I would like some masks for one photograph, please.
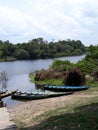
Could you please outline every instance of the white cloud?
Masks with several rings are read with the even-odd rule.
[[[28,34],[28,35],[33,32],[35,31],[36,33],[36,28],[37,24],[35,20],[34,21],[33,17],[26,15],[20,11],[16,9],[11,9],[7,7],[1,7],[0,5],[0,20],[1,18],[0,23],[0,27],[1,27],[0,31],[1,35],[2,33],[6,36],[8,35],[14,37],[18,36],[16,37],[28,36],[23,34]],[[33,28],[32,26],[33,24]]]
[[[74,39],[79,39],[81,40],[86,44],[90,43],[90,39],[91,39],[91,43],[94,42],[98,43],[97,42],[98,38],[97,39],[97,34],[98,26],[97,28],[98,20],[98,1],[96,0],[51,0],[53,1],[47,0],[35,0],[37,1],[31,0],[17,0],[17,5],[20,3],[21,6],[16,6],[15,7],[14,1],[15,1],[9,0],[9,4],[3,3],[3,5],[0,4],[0,37],[5,40],[7,39],[10,40],[17,42],[25,42],[25,40],[30,40],[33,38],[41,36],[45,38],[46,40],[49,39],[56,39],[54,40],[62,39],[69,39],[67,38]]]

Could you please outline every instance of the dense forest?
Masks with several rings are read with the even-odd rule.
[[[26,43],[21,43],[13,44],[8,41],[4,41],[4,42],[0,40],[0,59],[6,60],[27,59],[36,59],[40,58],[44,59],[47,58],[51,58],[65,56],[77,55],[81,55],[85,53],[85,47],[80,40],[69,40],[71,39],[65,40],[60,41],[62,40],[60,40],[56,42],[48,42],[46,41],[42,38],[36,38],[31,40]]]

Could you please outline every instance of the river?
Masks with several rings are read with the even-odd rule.
[[[34,83],[31,83],[28,75],[30,74],[28,73],[35,72],[37,70],[46,69],[50,68],[49,67],[55,59],[66,60],[68,60],[73,63],[79,62],[78,61],[83,59],[86,56],[84,55],[82,56],[78,56],[64,57],[52,59],[45,59],[29,60],[14,61],[0,62],[0,74],[3,71],[5,71],[7,75],[8,79],[7,84],[7,90],[10,90],[8,91],[19,89],[21,91],[39,91],[36,88]],[[15,104],[20,103],[20,101],[12,100],[10,99],[12,98],[8,97],[3,99],[4,103],[6,103],[7,106],[10,106]]]

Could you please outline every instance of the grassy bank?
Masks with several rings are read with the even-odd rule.
[[[59,85],[63,85],[63,81],[64,79],[63,78],[55,79],[48,79],[39,81],[35,81],[34,78],[35,78],[34,74],[29,74],[30,80],[32,82],[39,85],[46,84],[50,84]]]
[[[12,117],[19,129],[19,130],[23,129],[40,130],[98,130],[98,88],[98,82],[93,82],[95,81],[88,83],[91,87],[92,86],[91,88],[85,91],[78,92],[68,96],[64,96],[55,98],[40,100],[27,102],[9,109],[11,113]]]

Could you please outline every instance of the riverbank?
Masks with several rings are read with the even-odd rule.
[[[71,95],[54,98],[48,99],[39,100],[35,101],[30,101],[23,103],[17,105],[12,107],[9,107],[8,110],[10,112],[11,116],[15,122],[19,129],[23,129],[23,128],[27,129],[38,130],[61,130],[69,129],[68,130],[72,129],[73,130],[77,129],[78,130],[82,129],[97,130],[98,126],[97,124],[98,116],[98,89],[97,87],[93,87],[89,89],[88,90],[75,93]]]

